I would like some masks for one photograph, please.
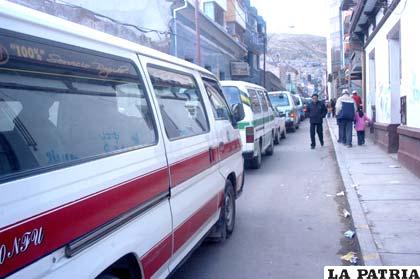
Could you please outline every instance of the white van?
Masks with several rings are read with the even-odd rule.
[[[217,79],[208,71],[190,63],[109,35],[5,1],[0,2],[0,139],[0,278],[166,278],[208,233],[223,239],[233,232],[235,221],[235,200],[242,189],[244,172],[239,132],[234,127],[242,117],[240,110],[233,115],[226,102]]]
[[[272,155],[274,151],[274,141],[276,132],[275,122],[274,124],[275,115],[269,100],[266,89],[258,85],[241,81],[221,81],[226,99],[231,106],[239,105],[244,107],[245,117],[238,125],[241,135],[243,156],[252,168],[257,169],[261,167],[261,160],[262,154]]]
[[[288,91],[276,91],[272,92],[269,92],[268,95],[274,108],[279,112],[286,117],[286,129],[291,132],[295,132],[299,127],[299,119],[298,114],[297,107],[295,103],[296,97]]]

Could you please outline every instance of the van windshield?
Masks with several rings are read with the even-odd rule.
[[[270,100],[274,107],[281,106],[288,106],[290,105],[289,100],[286,95],[280,94],[270,94],[269,96]]]

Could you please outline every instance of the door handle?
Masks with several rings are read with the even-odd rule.
[[[225,145],[224,142],[220,142],[219,145],[219,151],[221,152],[225,151],[224,150]]]

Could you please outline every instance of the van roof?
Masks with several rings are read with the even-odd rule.
[[[232,86],[246,88],[253,88],[262,90],[266,90],[265,88],[259,85],[243,81],[229,80],[223,80],[222,82],[221,80],[221,85],[224,86]]]
[[[124,50],[133,52],[166,61],[196,70],[214,76],[214,74],[203,68],[197,65],[170,55],[135,43],[100,31],[60,18],[29,8],[13,3],[4,0],[0,0],[0,18],[2,18],[2,28],[14,31],[40,37],[39,34],[34,34],[33,27],[41,27],[60,32],[72,36],[78,37],[83,39],[97,42]],[[64,43],[70,42],[57,39],[56,41],[60,41]]]

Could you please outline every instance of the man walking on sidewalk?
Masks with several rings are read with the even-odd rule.
[[[307,106],[308,113],[310,120],[310,132],[311,144],[311,148],[314,149],[316,145],[315,136],[315,130],[317,132],[321,146],[325,145],[324,144],[323,135],[323,117],[324,119],[327,113],[327,110],[323,102],[318,101],[318,94],[313,94],[312,97],[312,102]]]
[[[343,90],[343,95],[338,99],[336,104],[337,114],[337,121],[340,122],[339,129],[340,129],[339,133],[343,138],[338,139],[345,142],[341,142],[350,147],[352,147],[352,137],[353,123],[355,119],[355,115],[357,110],[356,105],[353,99],[349,94],[348,90]]]

